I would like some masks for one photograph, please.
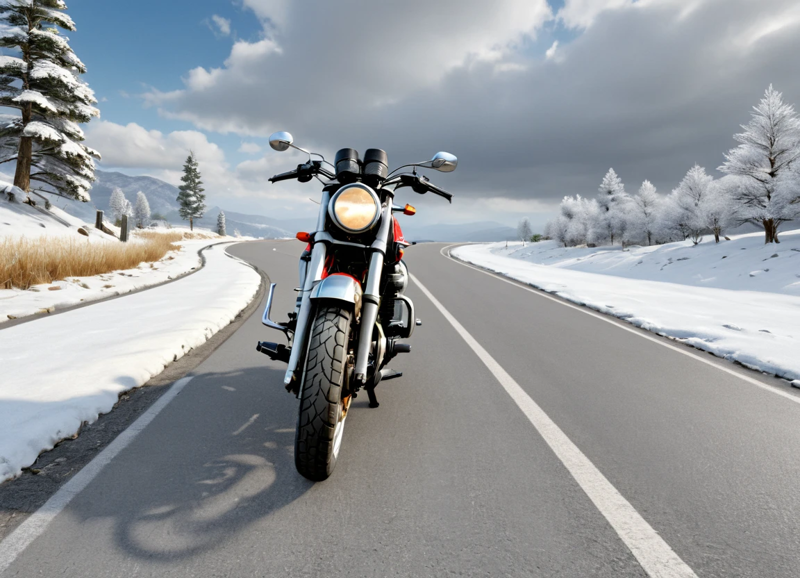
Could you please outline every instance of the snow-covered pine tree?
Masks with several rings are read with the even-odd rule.
[[[0,123],[0,163],[16,161],[14,185],[27,192],[31,190],[31,182],[37,183],[37,190],[83,201],[89,201],[89,190],[94,179],[94,159],[100,159],[99,153],[81,143],[85,135],[77,123],[86,123],[99,114],[94,93],[78,75],[86,72],[86,67],[70,48],[67,37],[60,34],[58,28],[75,31],[75,23],[64,11],[67,7],[63,0],[1,0],[0,5],[0,47],[14,51],[16,56],[0,56],[0,105],[20,110],[20,116],[4,115]]]
[[[701,242],[704,233],[708,228],[699,209],[701,203],[708,193],[709,188],[714,178],[707,175],[704,168],[695,164],[687,173],[679,185],[674,191],[675,195],[673,199],[679,209],[676,213],[684,212],[679,222],[688,229],[688,234],[695,245]]]
[[[625,216],[630,198],[625,191],[623,183],[612,167],[610,168],[600,185],[597,200],[600,210],[600,214],[596,229],[593,234],[594,238],[597,242],[603,242],[607,240],[613,245],[616,238],[620,238],[624,232],[626,221]]]
[[[179,193],[177,200],[180,206],[179,212],[182,219],[190,221],[190,230],[193,230],[193,223],[194,219],[200,219],[206,211],[204,189],[202,186],[201,175],[198,169],[198,164],[191,151],[184,165],[184,174],[181,179],[183,183],[179,188]]]
[[[112,191],[109,202],[109,209],[114,219],[115,224],[119,222],[123,215],[127,214],[127,208],[130,204],[127,200],[122,190],[118,188],[114,188]]]
[[[651,245],[656,229],[661,199],[657,192],[656,188],[649,180],[645,180],[636,195],[632,197],[628,217],[628,227],[625,233],[627,241],[634,243],[646,241],[647,245]]]
[[[217,219],[217,233],[221,236],[226,236],[226,221],[224,212],[221,209]]]
[[[795,216],[796,203],[800,202],[795,166],[800,158],[800,121],[793,107],[783,102],[782,95],[770,85],[761,101],[754,109],[751,121],[746,125],[742,125],[744,132],[733,136],[741,144],[725,154],[726,162],[718,169],[725,173],[745,177],[744,186],[734,193],[733,200],[736,205],[737,221],[741,223],[748,222],[764,227],[765,243],[778,243],[778,232],[780,225]]]
[[[526,242],[530,241],[532,235],[532,231],[529,219],[526,217],[519,221],[517,229],[517,233],[518,237],[522,240],[524,246]]]
[[[734,175],[727,175],[721,179],[712,182],[698,207],[699,220],[714,234],[716,244],[720,242],[720,238],[724,230],[734,223],[734,208],[733,197],[739,193],[739,189],[743,186],[742,178]]]
[[[150,217],[151,213],[148,201],[146,195],[140,191],[137,194],[136,203],[134,207],[134,218],[137,228],[145,228],[150,222]]]

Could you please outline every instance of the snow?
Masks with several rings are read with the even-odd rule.
[[[0,55],[0,69],[15,68],[23,72],[27,71],[27,64],[20,58],[3,55]]]
[[[25,90],[19,95],[11,100],[20,103],[30,102],[36,104],[41,108],[57,114],[57,110],[44,95],[39,92],[31,90]]]
[[[110,411],[122,392],[142,385],[172,362],[199,345],[225,326],[252,300],[260,285],[260,276],[243,262],[226,254],[223,246],[218,245],[206,250],[207,264],[200,271],[176,282],[142,292],[0,330],[0,348],[3,352],[3,379],[0,383],[0,482],[20,474],[22,468],[31,465],[42,451],[50,449],[59,441],[78,432],[83,422],[94,422],[100,414]],[[42,353],[41,341],[46,340],[46,355]]]
[[[61,132],[55,129],[46,123],[37,121],[31,121],[25,128],[22,136],[31,137],[37,140],[44,140],[59,143],[64,141],[64,138]]]
[[[136,268],[88,277],[71,277],[66,280],[35,286],[28,290],[12,289],[0,289],[0,328],[9,321],[44,312],[52,312],[71,306],[127,293],[175,279],[200,267],[201,259],[198,252],[205,247],[220,242],[219,238],[209,232],[208,239],[185,240],[176,242],[181,250],[168,252],[159,262],[141,264]],[[0,200],[0,239],[7,237],[18,237],[35,238],[43,236],[52,236],[91,242],[120,242],[115,238],[54,207],[47,211],[21,203],[11,203]],[[76,233],[79,226],[89,233],[88,238]],[[188,228],[175,228],[170,231],[188,232]],[[19,191],[16,197],[20,198],[25,194]],[[129,242],[137,242],[135,234]]]
[[[763,234],[743,235],[716,245],[711,238],[694,247],[690,241],[650,247],[562,248],[552,241],[529,244],[523,248],[520,243],[471,245],[455,248],[451,254],[462,260],[499,273],[590,308],[625,320],[636,326],[683,342],[754,369],[792,380],[800,379],[800,230],[781,233],[781,244],[764,245]]]

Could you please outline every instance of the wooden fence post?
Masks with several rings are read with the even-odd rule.
[[[120,240],[123,242],[127,242],[128,238],[128,218],[126,214],[121,217],[121,221]]]
[[[97,210],[96,215],[96,219],[95,228],[101,230],[103,229],[103,216],[104,214],[102,210]]]

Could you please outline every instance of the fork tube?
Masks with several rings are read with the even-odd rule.
[[[315,284],[321,280],[327,253],[326,245],[322,242],[313,244],[310,261],[302,289],[302,299],[295,330],[289,362],[284,381],[284,385],[289,385],[292,381],[297,370],[301,354],[306,348],[306,341],[310,323],[311,309],[310,294]],[[318,232],[324,232],[328,205],[330,200],[330,191],[324,191],[320,205],[316,230]]]
[[[355,380],[363,384],[366,380],[368,361],[373,329],[377,320],[380,303],[380,283],[390,230],[392,225],[392,196],[389,194],[384,208],[381,225],[374,242],[371,247],[372,252],[365,290],[362,299],[361,321],[358,348],[355,363]]]

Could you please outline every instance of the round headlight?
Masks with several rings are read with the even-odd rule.
[[[361,233],[370,229],[378,222],[380,215],[380,201],[376,193],[369,187],[360,183],[344,186],[334,195],[329,206],[329,215],[340,228],[350,233]]]

